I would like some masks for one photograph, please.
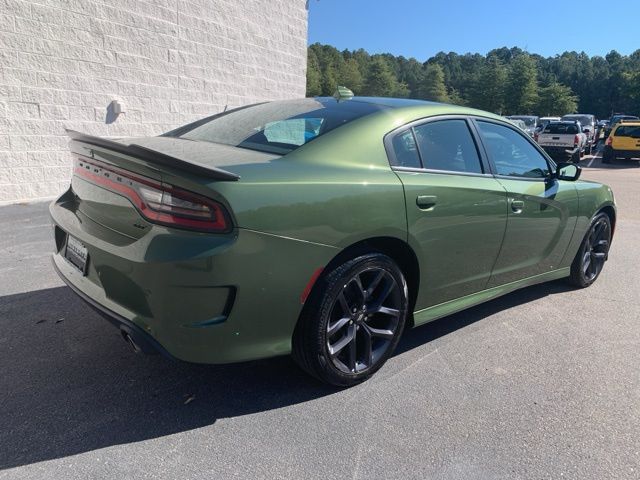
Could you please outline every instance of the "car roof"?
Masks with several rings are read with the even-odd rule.
[[[416,99],[402,98],[380,97],[355,96],[346,101],[352,101],[375,104],[393,108],[397,108],[415,106],[440,105],[445,105],[441,103]]]
[[[633,121],[627,121],[621,122],[616,124],[616,128],[618,128],[624,126],[640,126],[640,120],[635,120]]]
[[[465,115],[485,117],[502,121],[505,121],[504,117],[486,111],[450,104],[414,99],[405,98],[375,97],[355,96],[348,99],[340,100],[346,104],[350,102],[356,102],[373,104],[384,107],[379,111],[366,116],[372,117],[384,114],[391,111],[402,116],[418,118],[439,115]],[[337,101],[332,97],[314,97],[319,101],[324,102],[332,100]]]

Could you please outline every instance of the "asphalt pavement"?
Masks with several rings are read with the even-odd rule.
[[[395,356],[368,383],[345,391],[329,388],[304,375],[288,357],[223,367],[174,363],[159,356],[139,356],[130,351],[117,330],[87,307],[56,276],[49,262],[53,244],[46,203],[0,207],[0,478],[23,479],[222,479],[226,478],[305,479],[640,479],[640,317],[638,269],[640,265],[640,166],[636,161],[603,166],[599,158],[585,157],[583,177],[612,185],[620,212],[609,261],[596,285],[578,291],[559,281],[527,288],[406,333]]]

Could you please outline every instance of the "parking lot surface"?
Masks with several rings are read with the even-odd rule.
[[[138,356],[131,352],[116,330],[78,299],[56,276],[49,262],[53,244],[46,204],[18,205],[0,208],[0,426],[0,478],[97,479],[329,478],[538,479],[640,479],[640,317],[638,269],[640,265],[640,169],[636,161],[603,166],[599,158],[585,158],[583,177],[611,184],[618,203],[618,222],[608,264],[593,287],[577,291],[561,281],[530,287],[406,333],[395,356],[367,383],[344,391],[323,386],[301,372],[288,357],[223,367],[174,363],[159,356]]]

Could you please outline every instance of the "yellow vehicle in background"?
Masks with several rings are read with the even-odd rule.
[[[634,158],[640,158],[640,120],[627,121],[623,120],[615,125],[612,130],[606,141],[603,156],[603,163],[608,163],[617,158],[623,158],[627,160]]]

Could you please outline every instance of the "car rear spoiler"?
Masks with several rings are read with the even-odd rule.
[[[150,163],[175,168],[196,175],[220,181],[236,181],[241,177],[231,172],[211,166],[206,165],[197,162],[189,161],[168,155],[161,152],[138,145],[134,143],[130,144],[125,144],[99,137],[88,135],[74,130],[66,129],[67,134],[71,140],[84,143],[90,145],[100,147],[122,154],[128,155]]]

